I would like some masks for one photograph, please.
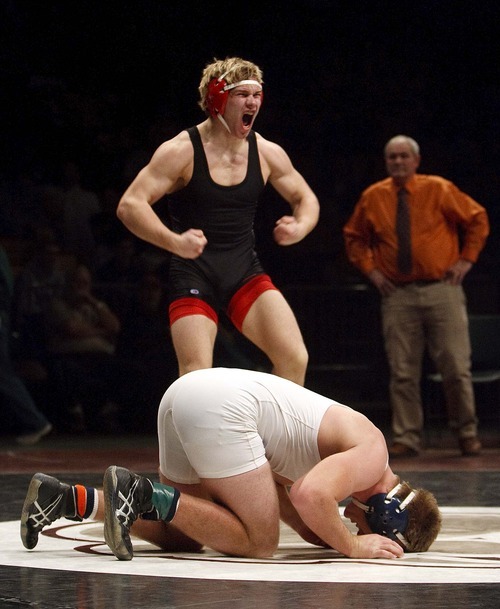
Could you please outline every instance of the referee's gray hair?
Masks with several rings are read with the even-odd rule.
[[[399,143],[403,142],[408,144],[412,150],[413,153],[418,156],[420,153],[420,149],[418,143],[412,138],[408,136],[404,135],[396,135],[390,139],[387,143],[384,148],[384,155],[386,153],[388,146],[394,143]]]

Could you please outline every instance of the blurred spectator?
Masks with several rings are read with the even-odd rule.
[[[79,264],[69,272],[67,282],[61,295],[54,298],[44,317],[44,329],[46,334],[47,350],[52,372],[57,378],[59,384],[66,396],[65,403],[69,410],[81,415],[80,406],[91,429],[100,430],[106,425],[113,429],[119,429],[119,417],[123,406],[132,397],[131,384],[133,380],[115,356],[116,341],[121,329],[120,320],[105,302],[97,298],[93,291],[92,275],[85,265]],[[59,414],[63,419],[68,412]]]
[[[12,364],[10,353],[10,328],[13,287],[13,279],[8,258],[4,249],[0,245],[0,408],[2,423],[2,428],[4,432],[9,428],[19,434],[17,438],[18,443],[26,445],[34,444],[50,433],[53,426],[38,408],[23,382],[16,373]]]
[[[88,268],[82,264],[78,264],[75,269],[69,272],[67,282],[60,296],[53,299],[47,317],[51,331],[48,337],[48,346],[51,351],[61,353],[94,352],[110,354],[114,353],[116,339],[120,331],[120,322],[118,318],[103,301],[98,299],[93,292],[92,277]]]
[[[44,337],[41,332],[41,320],[44,312],[50,305],[54,297],[60,295],[65,282],[65,275],[61,263],[62,259],[59,245],[56,241],[53,233],[46,228],[35,233],[32,244],[32,250],[27,262],[16,277],[14,287],[12,325],[17,337],[16,344],[16,357],[25,360],[39,360],[43,358],[44,348]]]

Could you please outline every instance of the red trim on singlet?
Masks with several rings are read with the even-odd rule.
[[[243,322],[250,308],[257,298],[264,292],[268,290],[277,290],[269,276],[264,274],[255,277],[245,284],[234,294],[229,303],[228,308],[228,315],[235,326],[241,333]]]
[[[195,315],[203,315],[214,321],[214,323],[218,324],[218,316],[214,309],[204,301],[196,298],[180,298],[171,303],[169,307],[169,314],[170,326],[179,319],[183,317]]]

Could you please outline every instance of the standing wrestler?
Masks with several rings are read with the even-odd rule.
[[[199,88],[200,105],[208,117],[204,121],[166,141],[157,149],[148,165],[142,169],[123,195],[117,210],[118,218],[137,236],[172,253],[170,268],[170,300],[169,313],[172,338],[181,375],[193,370],[212,367],[219,312],[224,309],[238,330],[269,357],[275,374],[300,384],[304,384],[308,355],[296,319],[290,307],[264,270],[254,250],[253,224],[259,196],[268,181],[289,204],[293,214],[279,218],[274,229],[274,239],[280,246],[292,245],[303,239],[317,224],[320,207],[316,196],[280,146],[265,139],[252,129],[263,100],[262,71],[254,63],[237,58],[214,61],[204,69]],[[167,227],[153,210],[153,204],[168,195],[171,230]]]

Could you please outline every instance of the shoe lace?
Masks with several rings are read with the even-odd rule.
[[[33,523],[35,527],[43,528],[43,526],[50,524],[56,519],[50,517],[58,511],[56,511],[60,504],[63,498],[63,494],[59,494],[54,500],[45,506],[43,506],[37,501],[34,502],[34,506],[38,511],[31,514],[29,518]]]
[[[118,491],[118,498],[122,501],[122,505],[115,510],[116,516],[125,527],[129,527],[138,517],[134,508],[134,503],[135,499],[134,495],[140,481],[137,478],[132,484],[126,497],[121,491]]]

